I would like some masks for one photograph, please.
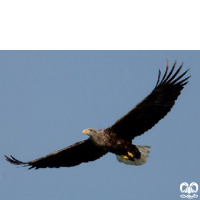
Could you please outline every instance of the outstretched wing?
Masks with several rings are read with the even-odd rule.
[[[6,156],[6,160],[13,164],[19,165],[30,166],[30,168],[28,169],[35,168],[35,169],[42,168],[47,168],[45,167],[53,168],[66,167],[70,167],[81,164],[81,163],[86,162],[93,161],[100,158],[102,156],[106,154],[107,152],[101,149],[94,144],[93,143],[90,139],[86,139],[88,140],[81,141],[74,144],[58,151],[56,151],[48,155],[32,161],[28,162],[22,162],[18,160],[11,156],[10,158]]]
[[[181,69],[183,64],[179,67],[175,73],[173,74],[175,68],[176,62],[175,62],[170,72],[168,74],[168,65],[167,65],[165,73],[161,81],[160,78],[161,73],[159,69],[159,74],[158,78],[157,83],[153,91],[142,101],[138,104],[130,111],[109,128],[116,133],[121,137],[128,140],[131,140],[138,136],[142,134],[146,131],[150,129],[169,112],[175,103],[175,101],[178,97],[180,95],[181,91],[187,83],[190,76],[182,79],[188,70],[179,76],[178,75]]]

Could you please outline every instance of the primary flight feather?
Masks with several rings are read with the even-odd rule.
[[[176,61],[170,71],[167,64],[166,70],[162,79],[160,69],[156,86],[150,94],[125,115],[118,120],[111,126],[105,129],[96,130],[91,128],[83,130],[83,134],[91,136],[87,140],[81,141],[65,148],[35,160],[24,162],[18,160],[12,156],[5,156],[7,161],[13,164],[28,166],[35,169],[48,167],[53,168],[66,167],[70,167],[78,165],[82,163],[97,160],[108,152],[116,154],[118,161],[126,164],[135,165],[141,165],[145,163],[149,154],[149,146],[136,145],[132,144],[132,140],[137,136],[142,134],[153,127],[156,123],[167,115],[175,103],[182,90],[187,83],[190,76],[184,77],[188,71],[188,70],[181,74],[180,73],[183,64],[175,71]]]

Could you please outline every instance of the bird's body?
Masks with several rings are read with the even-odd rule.
[[[133,153],[136,158],[140,158],[140,153],[137,149],[136,146],[126,140],[122,138],[121,138],[111,130],[107,129],[96,130],[89,128],[90,129],[86,129],[82,132],[86,132],[84,134],[92,135],[90,137],[90,138],[95,145],[101,149],[105,150],[106,152],[110,152],[115,154],[118,155],[123,155],[131,158],[129,154],[128,156],[128,152]]]
[[[182,65],[174,72],[176,61],[172,68],[168,74],[168,64],[165,73],[162,79],[160,81],[160,70],[156,86],[148,96],[125,115],[118,120],[111,126],[105,129],[96,130],[91,128],[83,130],[83,134],[90,135],[89,139],[78,142],[72,145],[43,157],[29,162],[23,162],[18,160],[13,157],[9,157],[5,156],[8,161],[13,164],[28,166],[35,169],[48,167],[52,168],[65,167],[70,167],[78,165],[82,163],[96,160],[109,152],[115,154],[116,154],[117,160],[126,164],[135,165],[141,165],[145,163],[149,154],[149,150],[150,146],[135,145],[131,143],[135,137],[139,136],[150,129],[163,118],[164,118],[174,105],[177,98],[186,84],[189,77],[182,79],[188,70],[182,74],[178,75],[182,67]]]

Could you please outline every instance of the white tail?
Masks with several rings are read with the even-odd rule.
[[[136,145],[136,146],[140,152],[141,154],[141,155],[140,159],[138,159],[134,158],[134,162],[133,160],[124,159],[123,156],[117,155],[116,156],[118,161],[121,162],[122,162],[129,165],[142,165],[146,163],[147,159],[147,156],[148,158],[150,151],[148,150],[152,147],[148,146]]]

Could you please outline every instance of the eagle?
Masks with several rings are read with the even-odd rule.
[[[28,166],[29,169],[33,168],[37,169],[42,168],[49,168],[70,167],[79,165],[79,164],[97,160],[109,152],[115,154],[118,161],[130,165],[142,165],[146,162],[150,152],[150,146],[144,145],[136,145],[131,142],[136,137],[141,135],[150,129],[169,113],[182,90],[187,83],[190,76],[186,77],[185,76],[189,69],[180,74],[183,62],[179,68],[175,70],[176,60],[170,71],[167,63],[165,72],[161,80],[161,73],[160,69],[156,85],[150,94],[126,114],[119,119],[111,126],[105,129],[101,129],[97,130],[90,128],[83,130],[83,134],[87,134],[89,138],[83,141],[80,141],[63,149],[56,151],[45,156],[28,162],[23,162],[11,156],[9,157],[5,155],[6,160],[13,164],[18,165]]]

